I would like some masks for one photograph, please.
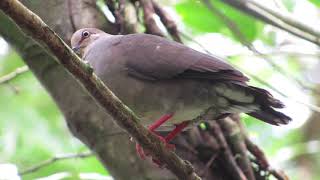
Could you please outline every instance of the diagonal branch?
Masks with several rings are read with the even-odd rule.
[[[248,149],[253,156],[254,156],[257,163],[261,169],[268,172],[273,175],[276,179],[281,180],[289,180],[289,179],[286,174],[282,171],[281,171],[274,169],[270,166],[268,161],[265,155],[261,149],[255,144],[245,135],[245,142]]]
[[[164,35],[163,33],[156,23],[155,18],[154,20],[155,11],[154,7],[151,1],[147,0],[141,0],[139,1],[142,7],[144,13],[143,18],[144,16],[144,23],[146,27],[147,33],[148,33],[164,37]]]
[[[264,6],[257,2],[253,0],[248,0],[248,4],[249,3],[256,7],[261,9],[277,18],[286,23],[292,26],[316,37],[319,37],[316,39],[318,43],[319,41],[320,35],[320,31],[309,25],[299,21],[297,21],[297,19],[293,17],[291,17],[289,13],[283,13],[280,11],[275,11],[272,9],[266,6]]]
[[[245,13],[255,17],[260,20],[267,23],[279,28],[287,32],[313,43],[317,45],[320,45],[320,41],[319,40],[320,36],[320,32],[315,29],[314,28],[303,23],[288,15],[286,15],[280,12],[276,12],[269,8],[264,7],[258,3],[251,0],[220,0],[227,4]]]
[[[20,172],[19,173],[20,176],[35,172],[36,171],[52,164],[58,161],[70,159],[81,158],[85,158],[93,156],[94,155],[90,152],[83,152],[85,153],[69,154],[56,156],[50,159],[44,161],[38,164],[31,167]]]
[[[259,166],[259,169],[267,172],[275,177],[276,179],[281,180],[289,180],[288,176],[282,171],[281,170],[277,170],[271,167],[264,153],[259,147],[250,140],[246,132],[245,131],[243,124],[241,124],[239,116],[237,117],[233,116],[235,117],[233,118],[238,125],[239,125],[241,134],[242,134],[244,141],[248,151],[254,156],[253,159],[254,157],[253,161]]]
[[[12,72],[1,77],[0,78],[0,84],[6,83],[11,80],[24,73],[30,70],[29,69],[27,66],[23,66],[21,67],[20,67],[16,69]]]
[[[160,18],[160,19],[173,39],[178,42],[182,43],[177,26],[173,19],[169,15],[158,3],[153,0],[152,1],[152,3],[156,13]]]
[[[118,31],[120,34],[124,34],[125,26],[125,5],[126,1],[124,0],[119,0],[118,3],[118,7],[115,11],[115,15],[116,21],[117,24],[119,29],[118,30]]]
[[[105,3],[110,11],[115,18],[116,16],[116,12],[115,1],[113,0],[104,0]]]
[[[222,150],[221,154],[225,160],[225,163],[228,163],[228,167],[230,167],[229,171],[231,172],[231,177],[232,175],[233,179],[242,180],[247,180],[246,176],[244,174],[237,164],[227,143],[223,135],[223,133],[218,123],[214,121],[213,120],[211,124],[210,122],[210,132],[211,132],[213,136],[215,136],[218,142],[222,149],[221,152]]]
[[[78,80],[79,80],[92,97],[93,96],[97,103],[113,117],[115,122],[137,140],[138,143],[145,149],[151,152],[151,155],[157,159],[159,159],[161,163],[165,164],[168,169],[178,177],[181,179],[200,179],[196,174],[189,163],[179,158],[175,153],[166,150],[164,144],[154,135],[139,123],[139,118],[113,94],[103,82],[93,73],[93,69],[86,64],[57,36],[55,32],[48,27],[40,18],[16,0],[2,0],[0,3],[0,9],[13,19],[18,25],[42,45],[48,48],[48,50],[56,56],[58,61]]]
[[[236,118],[241,118],[238,116],[234,115],[218,121],[219,124],[224,132],[225,137],[230,146],[232,151],[236,158],[235,158],[238,165],[243,172],[246,176],[248,180],[255,180],[254,174],[249,158],[247,154],[247,148],[244,141],[243,134],[246,132],[241,132],[240,129],[239,125],[233,120]]]
[[[203,0],[203,2],[213,15],[214,15],[221,19],[222,21],[229,29],[234,36],[236,38],[245,46],[249,49],[250,49],[253,47],[241,31],[237,25],[233,21],[217,8],[214,6],[213,5],[210,0]]]

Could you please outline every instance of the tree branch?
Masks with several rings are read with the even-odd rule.
[[[116,23],[118,27],[118,31],[120,34],[124,34],[125,30],[125,7],[126,1],[124,0],[119,0],[118,3],[118,8],[114,11],[115,15]],[[107,3],[110,4],[110,3],[111,2]]]
[[[178,177],[182,179],[200,179],[196,174],[190,164],[180,159],[175,153],[166,150],[164,145],[156,136],[151,133],[139,123],[139,120],[136,115],[115,96],[93,72],[93,69],[79,59],[72,51],[40,18],[25,7],[17,0],[2,0],[0,3],[0,8],[9,16],[24,30],[40,43],[46,47],[56,56],[58,61],[72,74],[78,79],[81,83],[95,99],[114,119],[117,124],[124,129],[137,140],[138,143],[145,149],[151,152],[151,154],[154,158],[159,159],[161,163],[165,164],[168,169]]]
[[[116,19],[117,14],[116,13],[115,1],[113,0],[104,0],[105,3],[112,14]]]
[[[85,153],[69,154],[56,156],[40,163],[24,170],[23,170],[20,172],[19,173],[20,176],[35,172],[36,171],[38,171],[40,169],[50,165],[58,161],[70,159],[81,158],[85,158],[93,156],[93,153],[89,152],[83,152]]]
[[[160,18],[160,19],[173,39],[178,42],[182,43],[177,27],[177,26],[173,19],[169,15],[158,3],[153,0],[152,1],[152,3],[156,13]]]
[[[0,84],[6,83],[11,80],[24,73],[29,71],[29,68],[27,66],[23,66],[21,67],[20,67],[16,69],[12,72],[1,77],[0,78]]]
[[[126,0],[118,0],[120,1],[116,2],[113,0],[104,0],[105,4],[109,9],[113,15],[115,19],[115,23],[117,31],[114,33],[119,34],[126,34],[137,33],[138,31],[137,23],[139,14],[136,12],[135,5],[127,2]]]
[[[231,177],[232,175],[233,179],[241,180],[245,180],[247,179],[245,175],[244,175],[242,171],[237,164],[228,145],[228,144],[225,139],[222,131],[220,127],[217,122],[213,121],[210,123],[209,130],[213,135],[217,139],[218,143],[222,149],[221,152],[224,159],[226,164],[227,162],[229,169],[230,167],[229,172],[231,172]]]
[[[319,37],[320,33],[320,32],[315,29],[314,28],[296,20],[295,18],[291,17],[280,12],[276,12],[272,10],[269,8],[264,7],[259,4],[258,3],[251,0],[220,0],[222,1],[245,13],[255,17],[267,23],[277,27],[283,30],[313,43],[317,45],[320,45]]]
[[[156,35],[164,37],[164,35],[160,28],[157,25],[154,19],[155,11],[152,2],[149,0],[139,0],[140,3],[142,7],[144,14],[144,23],[146,27],[147,33]]]
[[[203,2],[213,15],[214,15],[221,19],[222,21],[228,28],[234,36],[236,38],[245,46],[249,48],[247,49],[251,49],[251,45],[250,43],[241,31],[239,27],[238,27],[236,23],[235,23],[228,17],[211,3],[211,1],[207,0],[202,0]]]
[[[272,168],[269,164],[265,155],[261,149],[256,145],[245,135],[245,142],[247,147],[249,151],[256,159],[256,161],[259,166],[262,170],[266,171],[273,175],[273,176],[279,180],[289,180],[289,179],[285,173]]]
[[[243,172],[246,176],[248,180],[255,180],[253,169],[252,169],[249,158],[247,154],[247,148],[244,141],[243,134],[240,129],[239,125],[233,120],[235,117],[239,118],[239,116],[233,116],[223,119],[219,120],[218,122],[224,132],[224,134],[235,156],[236,160],[237,163],[242,170]]]
[[[261,9],[277,18],[290,25],[300,30],[308,33],[318,38],[314,39],[319,43],[320,33],[320,31],[309,25],[299,21],[297,21],[297,19],[293,17],[291,17],[289,13],[284,13],[280,11],[275,11],[267,6],[264,6],[259,3],[256,1],[252,0],[248,0],[248,4],[249,3]]]
[[[240,120],[240,117],[238,116],[233,116],[232,119],[240,126],[238,126],[242,136],[243,136],[244,142],[247,149],[253,156],[253,157],[252,161],[258,165],[259,167],[259,171],[264,171],[268,173],[267,175],[268,175],[272,174],[276,179],[281,180],[289,180],[288,176],[282,171],[280,170],[273,169],[270,165],[263,151],[255,144],[250,140],[247,134],[243,125]]]

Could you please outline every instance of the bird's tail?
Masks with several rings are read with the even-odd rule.
[[[277,108],[283,108],[284,106],[282,102],[276,99],[267,91],[263,89],[255,87],[242,84],[232,83],[223,83],[215,85],[215,89],[220,98],[222,97],[227,101],[229,105],[225,112],[228,113],[232,113],[243,112],[247,114],[265,122],[273,125],[288,124],[291,120],[291,118],[282,113],[275,110]]]
[[[254,111],[247,114],[261,120],[265,122],[273,125],[288,124],[291,120],[291,118],[284,114],[273,109],[276,108],[284,108],[284,104],[280,101],[279,100],[274,98],[269,92],[263,89],[255,87],[249,86],[249,90],[254,96],[255,97],[254,102],[255,103],[259,105],[259,110]]]

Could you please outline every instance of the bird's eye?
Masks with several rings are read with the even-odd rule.
[[[90,33],[87,31],[83,31],[82,33],[82,37],[86,38],[89,37]]]

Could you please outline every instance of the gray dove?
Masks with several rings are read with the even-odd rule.
[[[282,108],[285,106],[280,101],[276,99],[266,90],[248,85],[247,82],[249,79],[237,70],[220,58],[199,52],[176,42],[157,36],[146,34],[112,35],[106,33],[98,29],[92,28],[86,28],[78,30],[74,33],[71,39],[71,45],[74,50],[80,53],[83,60],[88,62],[93,67],[94,71],[111,90],[130,108],[138,115],[142,121],[141,123],[149,127],[150,131],[154,132],[160,125],[163,129],[176,128],[164,138],[158,137],[167,143],[175,136],[187,126],[194,124],[191,120],[193,120],[210,107],[214,107],[216,114],[212,118],[202,119],[205,121],[222,118],[234,113],[245,113],[267,123],[274,125],[286,124],[292,119],[282,113],[275,110],[275,108]],[[142,154],[141,149],[137,147],[138,152]]]

